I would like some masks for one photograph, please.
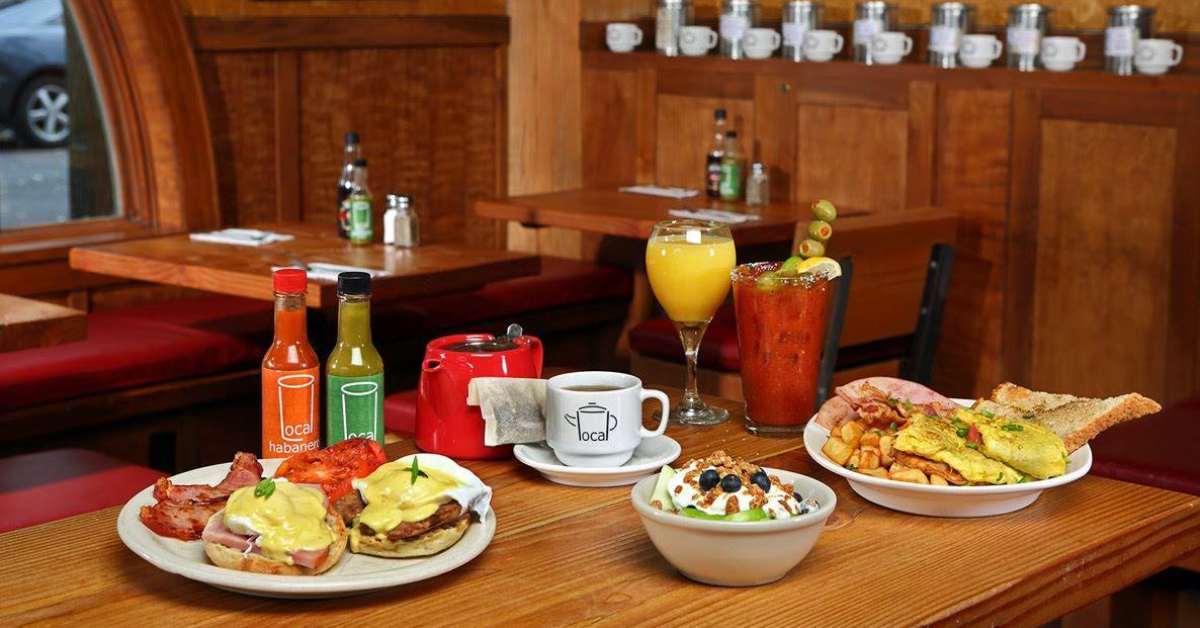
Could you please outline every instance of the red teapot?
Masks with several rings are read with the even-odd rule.
[[[490,447],[484,444],[484,424],[479,407],[467,406],[468,384],[473,377],[500,377],[541,378],[544,347],[537,337],[523,335],[519,325],[509,325],[508,335],[497,337],[490,334],[464,334],[441,337],[428,343],[422,365],[416,409],[416,444],[421,450],[462,459],[488,459],[505,458],[512,455],[512,445]]]

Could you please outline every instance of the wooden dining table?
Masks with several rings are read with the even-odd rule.
[[[87,338],[86,314],[79,310],[51,303],[0,293],[0,353],[35,348],[54,346],[62,343],[81,341]]]
[[[332,227],[295,223],[253,224],[249,228],[291,235],[292,240],[259,246],[251,246],[194,241],[186,233],[73,248],[70,252],[70,264],[73,269],[143,281],[265,300],[273,299],[272,268],[324,263],[380,270],[371,285],[376,301],[471,290],[494,281],[538,274],[541,260],[533,254],[449,244],[429,244],[411,248],[387,247],[381,244],[355,245],[333,233]],[[336,305],[336,282],[310,278],[306,297],[309,308],[328,308]]]
[[[1005,515],[973,519],[921,517],[888,510],[859,498],[844,481],[811,461],[799,438],[761,438],[745,432],[741,403],[709,399],[731,411],[731,420],[715,427],[671,426],[667,433],[683,446],[679,463],[719,449],[769,467],[792,470],[822,480],[836,491],[837,505],[811,553],[781,581],[748,589],[717,588],[686,580],[655,550],[630,503],[630,487],[580,488],[553,484],[514,460],[462,462],[494,489],[496,535],[485,552],[459,569],[433,579],[355,597],[313,601],[266,599],[231,593],[161,571],[122,546],[116,530],[116,507],[0,535],[0,624],[247,626],[299,621],[309,625],[512,625],[768,625],[791,626],[1040,624],[1095,601],[1200,551],[1200,497],[1090,476],[1047,492],[1026,509]],[[386,446],[392,458],[415,451],[410,439]]]

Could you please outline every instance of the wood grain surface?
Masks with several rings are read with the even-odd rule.
[[[266,300],[273,300],[271,270],[273,266],[292,266],[299,260],[307,264],[321,262],[385,270],[390,274],[373,281],[373,298],[381,300],[466,290],[497,280],[536,274],[540,266],[540,260],[534,255],[462,246],[433,244],[410,249],[391,249],[380,244],[355,246],[337,237],[331,222],[329,227],[290,223],[255,225],[261,229],[294,235],[295,240],[259,247],[193,242],[184,234],[72,249],[70,259],[73,268],[90,272]],[[307,304],[314,309],[336,305],[336,287],[334,283],[309,280]]]
[[[1091,477],[1048,492],[1025,510],[997,517],[964,520],[918,517],[881,509],[857,497],[843,481],[810,461],[798,438],[767,439],[751,436],[741,426],[740,403],[715,401],[733,412],[732,421],[713,428],[671,426],[669,433],[683,445],[683,459],[722,449],[769,466],[809,474],[832,486],[839,502],[811,554],[781,582],[750,589],[720,589],[685,581],[653,548],[629,502],[629,488],[585,489],[554,485],[514,461],[464,462],[495,490],[497,533],[490,547],[470,564],[439,578],[369,595],[333,600],[300,602],[263,599],[229,593],[157,570],[125,548],[116,535],[117,507],[0,535],[0,590],[6,591],[0,624],[51,625],[65,624],[231,626],[302,619],[305,623],[335,626],[401,621],[414,625],[804,625],[808,626],[1041,624],[1164,568],[1200,547],[1200,497]],[[392,457],[414,451],[408,440],[387,446]]]
[[[621,192],[615,189],[584,189],[497,199],[482,199],[474,202],[475,211],[481,216],[518,222],[523,224],[565,228],[604,235],[640,239],[648,239],[656,222],[675,218],[668,213],[671,209],[694,208],[715,208],[760,215],[762,219],[729,226],[738,245],[786,242],[791,241],[796,221],[811,219],[809,204],[774,203],[760,208],[751,208],[742,203],[728,203],[707,199],[703,194],[687,199],[677,199]],[[851,207],[842,207],[839,219],[866,215],[865,211]]]
[[[50,303],[0,293],[0,353],[55,345],[67,342],[81,341],[87,338],[86,314],[79,310]]]

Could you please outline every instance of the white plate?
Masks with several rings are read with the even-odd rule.
[[[828,459],[821,451],[829,436],[829,431],[811,419],[805,427],[804,439],[806,450],[811,458],[824,468],[847,479],[852,489],[863,498],[886,508],[914,514],[945,517],[979,517],[1003,514],[1019,510],[1033,503],[1045,489],[1064,485],[1083,477],[1092,466],[1092,452],[1088,444],[1070,454],[1065,474],[1053,478],[1017,484],[982,486],[939,486],[910,483],[875,477],[849,470]],[[961,405],[969,406],[973,400],[953,399]]]
[[[281,598],[326,598],[357,594],[428,579],[456,569],[479,555],[489,544],[495,533],[495,512],[490,509],[479,523],[473,523],[459,542],[437,555],[410,559],[389,559],[346,552],[337,565],[319,576],[293,576],[258,574],[217,567],[208,561],[201,541],[187,542],[159,536],[144,526],[139,519],[140,506],[155,504],[152,485],[131,498],[120,511],[117,524],[120,537],[129,549],[160,569],[231,591],[258,596]],[[230,462],[192,470],[173,476],[171,481],[180,484],[217,484],[224,478],[230,467]],[[282,459],[261,460],[266,477],[272,474]]]
[[[548,480],[565,485],[584,487],[610,487],[634,484],[640,479],[656,472],[663,466],[675,460],[681,452],[681,447],[676,441],[668,436],[663,435],[642,440],[629,462],[619,467],[575,467],[564,465],[544,442],[536,444],[519,444],[514,447],[514,455],[521,462],[537,470]]]

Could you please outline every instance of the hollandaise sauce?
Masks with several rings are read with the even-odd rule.
[[[319,491],[275,479],[273,492],[265,496],[256,496],[254,486],[240,488],[229,497],[224,512],[224,523],[232,531],[238,534],[258,537],[256,543],[266,557],[292,564],[291,552],[324,549],[335,541],[334,534],[325,520],[327,511],[323,497]]]
[[[460,482],[448,474],[433,468],[420,468],[415,471],[413,467],[396,461],[382,465],[367,477],[355,483],[366,505],[357,520],[381,534],[391,530],[399,524],[424,520],[450,499],[449,493],[460,486]]]

